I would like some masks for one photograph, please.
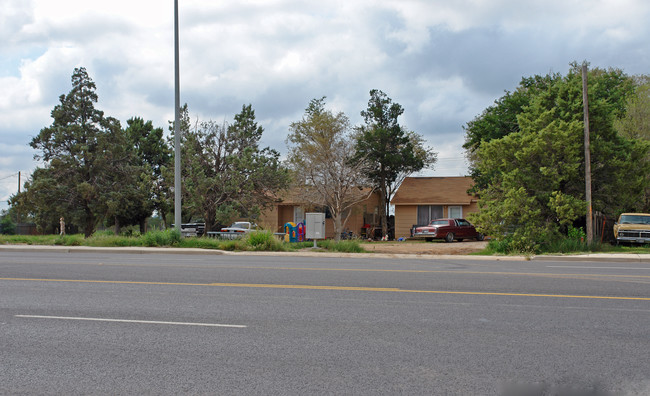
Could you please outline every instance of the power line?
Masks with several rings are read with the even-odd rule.
[[[2,178],[0,178],[0,181],[3,180],[11,178],[19,175],[20,172],[16,172],[16,173],[6,176]]]

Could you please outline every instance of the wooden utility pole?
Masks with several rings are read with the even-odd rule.
[[[586,61],[584,61],[582,67],[583,100],[584,122],[584,139],[585,161],[585,195],[587,203],[586,224],[586,229],[587,243],[590,244],[593,242],[593,218],[592,213],[591,182],[590,144],[589,118],[588,101],[588,90],[587,75],[588,69]]]

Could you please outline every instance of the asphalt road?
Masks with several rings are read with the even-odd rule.
[[[359,394],[508,395],[537,390],[539,394],[587,394],[650,395],[650,262],[501,261],[389,259],[228,255],[216,256],[191,256],[156,254],[0,252],[0,394]]]

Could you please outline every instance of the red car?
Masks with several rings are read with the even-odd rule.
[[[466,220],[462,219],[446,219],[436,219],[426,226],[416,227],[412,238],[417,238],[424,239],[427,241],[431,241],[435,239],[443,239],[447,242],[451,242],[455,240],[461,241],[465,239],[475,239],[480,242],[484,239],[484,235],[478,232],[473,225]]]

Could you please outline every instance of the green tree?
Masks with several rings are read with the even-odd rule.
[[[615,128],[620,134],[628,138],[650,140],[650,76],[638,76],[634,79],[635,83],[635,93],[629,96],[626,105],[626,111],[624,117],[615,121]]]
[[[243,106],[232,125],[218,124],[212,121],[201,122],[184,132],[182,152],[183,202],[190,216],[202,218],[205,222],[207,231],[211,229],[215,222],[223,224],[240,217],[255,219],[263,208],[270,204],[278,191],[288,186],[288,172],[281,164],[278,151],[258,147],[264,129],[257,125],[252,105]]]
[[[7,211],[3,211],[0,215],[0,234],[9,235],[15,234],[16,230],[16,225],[12,219],[10,213]]]
[[[634,94],[629,96],[626,106],[626,112],[624,117],[616,120],[614,124],[617,131],[626,138],[645,141],[650,141],[650,76],[644,75],[634,77],[635,86],[635,90]],[[645,212],[650,211],[650,188],[646,190],[644,207],[641,209]],[[650,174],[647,174],[648,183],[650,186]],[[650,162],[650,156],[644,160]]]
[[[465,140],[463,147],[470,162],[470,173],[474,180],[476,186],[472,189],[473,193],[479,188],[485,188],[494,176],[492,173],[482,174],[476,166],[476,152],[482,143],[501,138],[520,131],[519,123],[517,118],[530,104],[532,99],[542,91],[561,78],[561,74],[550,74],[545,76],[523,77],[516,89],[512,92],[506,91],[504,95],[495,101],[494,105],[488,107],[478,116],[464,126]]]
[[[473,217],[481,231],[498,238],[508,236],[516,250],[536,250],[562,234],[566,226],[585,215],[583,126],[582,81],[580,67],[575,63],[565,77],[555,79],[544,89],[539,90],[517,116],[518,130],[496,139],[482,141],[476,150],[475,165],[479,174],[490,175],[489,183],[478,188],[482,211]],[[592,172],[592,205],[594,210],[614,215],[623,210],[634,209],[641,201],[649,168],[640,160],[647,155],[649,148],[647,144],[621,137],[613,128],[614,120],[625,115],[625,100],[632,91],[631,81],[622,71],[615,69],[592,69],[589,74],[589,96]]]
[[[309,104],[302,119],[290,125],[290,133],[287,139],[289,152],[287,160],[295,178],[303,188],[303,197],[310,203],[328,208],[332,216],[335,230],[335,239],[339,240],[354,205],[368,198],[373,191],[364,170],[365,162],[360,159],[353,161],[356,155],[348,117],[342,112],[335,114],[325,108],[325,96],[320,99],[312,99]]]
[[[40,152],[34,158],[44,161],[45,167],[35,170],[31,179],[25,186],[24,197],[17,197],[13,202],[27,205],[23,213],[28,212],[34,214],[39,224],[45,228],[61,216],[65,217],[67,224],[79,224],[87,238],[93,233],[97,224],[106,217],[114,214],[116,207],[111,208],[109,196],[118,196],[130,188],[131,158],[118,120],[111,117],[105,117],[103,112],[94,107],[98,99],[95,84],[88,75],[85,68],[75,68],[72,77],[72,90],[66,95],[60,95],[60,102],[52,111],[53,122],[51,126],[41,129],[40,133],[32,139],[30,146]]]
[[[136,117],[128,120],[125,132],[129,145],[135,150],[136,164],[140,169],[137,179],[141,198],[133,201],[138,207],[135,213],[127,217],[134,224],[139,224],[141,233],[145,232],[146,219],[151,216],[153,209],[159,213],[164,223],[172,204],[171,191],[165,183],[164,174],[172,165],[172,153],[163,136],[163,129],[154,127],[151,121],[145,122],[142,118]]]
[[[380,195],[380,213],[383,235],[388,235],[388,217],[390,200],[405,177],[413,173],[433,166],[437,159],[437,155],[432,148],[425,146],[424,141],[421,136],[400,126],[397,118],[405,112],[401,105],[395,103],[382,91],[374,89],[370,91],[370,99],[366,110],[361,112],[366,124],[358,127],[355,138],[356,142],[356,153],[355,160],[363,160],[367,165],[364,170]]]

